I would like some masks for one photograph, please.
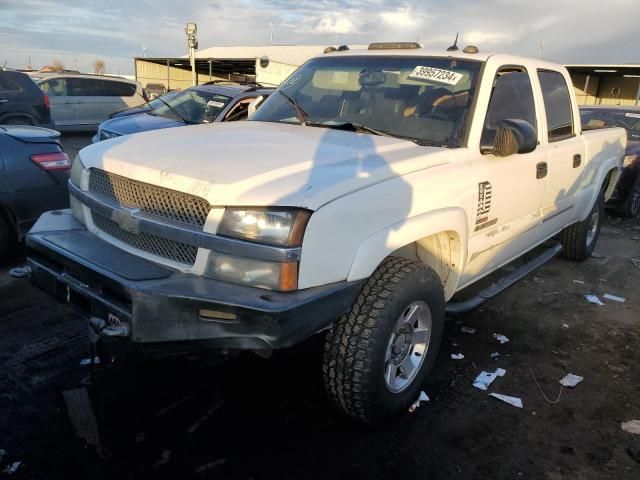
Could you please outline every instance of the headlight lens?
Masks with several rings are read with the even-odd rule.
[[[271,262],[227,255],[217,254],[211,251],[205,276],[232,283],[281,291],[288,291],[295,290],[297,286],[298,262],[283,263]]]
[[[99,134],[99,138],[100,140],[104,140],[118,137],[121,135],[120,134],[106,130],[100,130]]]
[[[225,212],[217,233],[221,235],[273,245],[294,247],[301,245],[307,222],[312,212],[306,210],[289,208],[267,208],[261,209],[227,208]]]
[[[623,164],[622,166],[625,167],[630,165],[635,162],[635,161],[638,157],[638,155],[636,154],[631,154],[633,155],[628,155],[624,157]]]

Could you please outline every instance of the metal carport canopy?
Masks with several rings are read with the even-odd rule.
[[[227,58],[223,59],[215,58],[196,58],[196,69],[199,73],[208,74],[210,64],[213,72],[218,73],[242,75],[255,75],[255,58],[248,59],[246,58],[233,59]],[[135,60],[153,63],[160,65],[173,67],[186,70],[190,70],[191,66],[188,58],[174,57],[160,58],[136,57]]]

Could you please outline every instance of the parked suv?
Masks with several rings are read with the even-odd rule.
[[[47,127],[51,125],[51,116],[48,97],[43,93],[29,76],[21,72],[0,70],[0,125],[34,125]]]
[[[53,121],[57,130],[64,131],[95,131],[100,123],[108,118],[114,112],[146,103],[141,84],[121,78],[104,76],[72,74],[61,74],[49,76],[38,81],[38,85],[50,98]]]

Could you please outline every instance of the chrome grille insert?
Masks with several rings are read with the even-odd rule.
[[[126,207],[137,208],[143,213],[167,219],[172,221],[203,228],[210,209],[209,203],[202,198],[176,191],[130,179],[98,169],[91,168],[89,179],[89,192]]]
[[[100,230],[119,241],[139,250],[146,252],[159,257],[190,266],[195,263],[198,248],[194,246],[189,245],[142,232],[138,233],[132,233],[124,230],[115,222],[92,211],[92,219],[95,226]]]

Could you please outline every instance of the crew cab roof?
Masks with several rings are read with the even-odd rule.
[[[332,57],[357,56],[376,56],[389,57],[396,56],[419,57],[436,57],[486,62],[490,57],[502,64],[511,64],[518,65],[527,64],[533,61],[542,68],[549,68],[553,69],[564,68],[561,65],[525,57],[509,55],[493,52],[484,52],[481,50],[477,53],[465,53],[461,50],[465,47],[460,47],[459,51],[451,51],[422,48],[384,49],[354,49],[339,51],[335,51],[319,55],[313,58]]]
[[[268,94],[272,92],[274,88],[264,87],[256,87],[256,85],[219,85],[214,84],[210,85],[203,85],[192,87],[189,89],[227,96],[233,98],[241,94],[248,92],[256,92],[259,94]]]

